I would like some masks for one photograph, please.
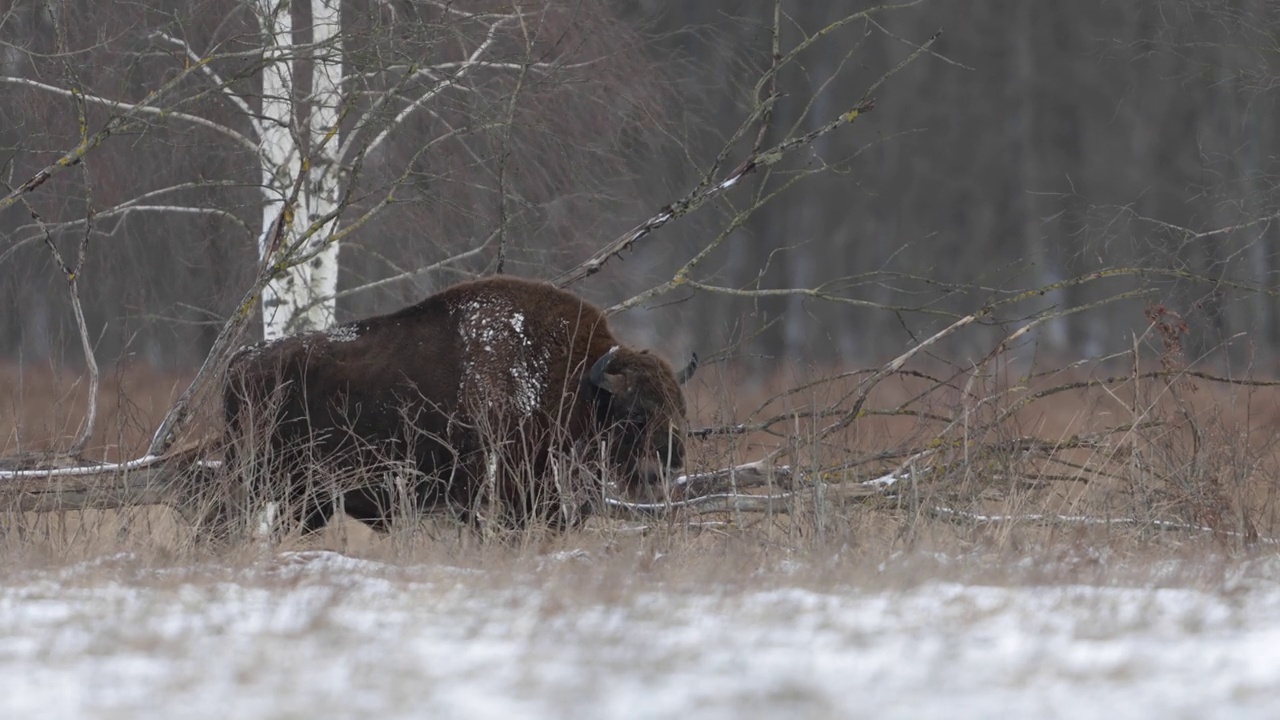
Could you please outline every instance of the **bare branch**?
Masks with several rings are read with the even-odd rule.
[[[605,502],[605,510],[609,516],[620,519],[637,519],[647,517],[661,517],[676,512],[687,512],[695,515],[721,512],[789,514],[793,511],[796,501],[805,496],[799,492],[780,493],[759,495],[732,493],[706,495],[665,503],[638,503],[609,498]],[[863,501],[883,495],[878,489],[856,485],[825,485],[822,489],[826,490],[825,502],[853,502]],[[818,488],[810,488],[805,491],[809,493]]]
[[[927,511],[934,516],[949,520],[955,520],[986,524],[1001,524],[1024,523],[1051,525],[1059,524],[1072,525],[1119,526],[1149,527],[1158,530],[1191,532],[1209,534],[1220,534],[1230,537],[1244,538],[1271,545],[1280,544],[1280,539],[1248,536],[1244,533],[1218,530],[1209,527],[1165,520],[1128,517],[1109,518],[1084,515],[1042,514],[1037,513],[1017,514],[985,514],[963,511],[941,506],[931,506]]]
[[[81,429],[67,451],[66,455],[73,455],[82,451],[91,437],[97,414],[97,398],[99,383],[99,372],[84,314],[78,286],[79,274],[84,264],[91,227],[88,223],[92,213],[91,207],[87,212],[86,229],[78,250],[77,260],[74,267],[68,265],[53,239],[52,235],[40,216],[31,206],[24,196],[21,200],[36,223],[42,227],[45,243],[67,282],[73,311],[89,377],[89,383],[86,418]]]
[[[162,31],[151,32],[151,37],[176,46],[184,52],[187,60],[199,67],[203,72],[232,104],[236,106],[250,123],[255,135],[260,139],[262,135],[262,125],[257,113],[253,111],[244,98],[231,91],[229,84],[197,53],[190,46],[186,41],[172,36]]]
[[[97,132],[83,140],[78,146],[66,152],[56,160],[7,193],[0,201],[0,210],[4,210],[16,203],[23,196],[35,190],[61,171],[80,163],[84,157],[115,133],[128,127],[140,115],[167,114],[154,106],[155,102],[170,93],[197,69],[190,66],[147,95],[142,102],[134,104],[115,102],[89,95],[84,96],[85,101],[103,104],[118,111]],[[71,91],[19,78],[0,76],[0,81],[14,82],[33,85],[66,96],[72,96]],[[197,118],[196,124],[208,123],[215,129],[230,135],[255,152],[256,146],[237,132]],[[182,119],[197,117],[186,115]]]
[[[233,129],[199,116],[174,110],[157,107],[151,104],[159,95],[159,91],[151,94],[142,103],[129,103],[90,94],[80,94],[67,89],[26,78],[0,75],[0,82],[4,82],[31,87],[54,94],[72,98],[79,96],[88,102],[105,107],[117,113],[108,124],[109,128],[114,123],[123,124],[124,120],[143,115],[170,118],[207,128],[230,138],[242,147],[254,153],[258,150],[256,142]],[[176,84],[176,80],[166,84],[165,89]],[[83,152],[78,155],[67,155],[76,159],[83,156]],[[66,160],[67,164],[71,164],[71,160]],[[94,145],[102,142],[98,140]]]
[[[122,221],[134,212],[158,212],[212,216],[231,222],[243,230],[248,238],[252,239],[256,235],[244,221],[232,212],[215,207],[143,204],[143,200],[160,195],[188,189],[216,187],[243,187],[244,183],[233,181],[208,181],[183,183],[146,192],[136,197],[95,213],[94,220],[100,223],[105,219],[117,218]],[[18,249],[42,238],[43,230],[40,225],[33,223],[15,228],[14,235],[31,230],[36,230],[32,234],[14,239],[0,256],[0,263],[4,261]],[[86,218],[54,223],[46,222],[44,228],[56,231],[74,229],[86,225]],[[111,236],[119,229],[120,224],[116,223],[110,231],[99,228],[95,231],[102,235]]]
[[[489,51],[496,41],[498,31],[514,20],[515,16],[502,16],[490,26],[485,38],[451,77],[444,78],[417,97],[409,100],[408,105],[393,117],[380,132],[365,145],[362,152],[366,154],[376,149],[394,129],[416,110],[421,108],[447,89],[454,86],[474,68],[476,61]],[[397,90],[388,91],[379,102],[379,107],[398,95],[398,88],[404,87],[412,80],[430,73],[432,68],[416,68],[407,73],[397,85]],[[342,145],[337,152],[338,161],[343,161],[352,150],[359,132],[358,127]],[[369,112],[366,116],[373,116],[376,109]]]
[[[386,286],[397,282],[419,278],[440,269],[480,255],[492,244],[499,232],[495,229],[480,245],[437,262],[375,281],[343,290],[335,294],[333,298],[338,299]]]

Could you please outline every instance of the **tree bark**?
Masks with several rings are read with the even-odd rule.
[[[323,329],[333,323],[335,315],[339,245],[329,240],[337,221],[303,241],[303,234],[313,222],[333,211],[339,203],[341,176],[337,160],[343,62],[341,43],[341,0],[312,0],[312,81],[309,112],[304,138],[296,120],[299,116],[297,84],[299,72],[288,0],[255,0],[265,46],[262,103],[263,130],[260,145],[264,198],[259,246],[259,259],[281,265],[276,277],[267,285],[262,297],[264,338],[273,339],[292,333]],[[280,247],[270,247],[271,231],[285,197],[303,169],[303,149],[309,150],[305,170],[307,177],[299,195],[298,212],[283,217],[287,224]]]

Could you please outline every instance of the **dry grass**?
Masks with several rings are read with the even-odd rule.
[[[0,364],[0,457],[23,453],[40,453],[59,450],[74,436],[83,422],[87,405],[87,383],[75,371],[54,365]],[[162,373],[144,365],[120,365],[103,373],[98,400],[98,426],[85,453],[86,458],[108,462],[124,460],[140,454],[166,411],[190,381],[193,374]]]
[[[387,561],[520,566],[530,556],[571,550],[595,558],[626,558],[625,572],[646,572],[650,563],[698,578],[750,578],[762,568],[797,561],[848,577],[900,557],[1040,558],[1039,566],[1084,573],[1122,559],[1131,566],[1147,560],[1267,552],[1280,532],[1275,495],[1278,461],[1274,442],[1280,423],[1276,388],[1233,385],[1196,379],[1135,379],[1058,391],[1028,402],[1046,390],[1102,376],[1078,369],[1032,379],[945,374],[945,369],[925,374],[893,376],[874,389],[860,417],[835,434],[821,433],[837,417],[801,418],[803,411],[844,407],[859,378],[793,370],[754,384],[721,369],[703,373],[690,389],[691,422],[695,428],[752,422],[792,413],[769,428],[695,439],[690,446],[690,470],[726,467],[776,453],[776,461],[807,470],[829,482],[856,483],[902,469],[906,478],[891,495],[840,500],[834,493],[801,492],[787,501],[786,512],[725,512],[625,522],[597,517],[567,536],[533,529],[513,541],[490,544],[450,520],[433,519],[383,536],[352,520],[337,521],[317,537],[285,539],[283,549],[325,548]],[[167,506],[34,514],[0,510],[0,549],[15,563],[57,564],[126,550],[141,562],[165,565],[215,553],[229,558],[258,559],[263,548],[249,544],[213,550],[196,541],[186,518]],[[84,409],[83,391],[72,374],[52,368],[0,368],[0,455],[57,448],[76,432]],[[132,366],[105,373],[91,459],[117,460],[139,455],[156,424],[188,378]],[[207,431],[217,424],[209,413],[201,422]],[[756,494],[789,488],[753,489]]]

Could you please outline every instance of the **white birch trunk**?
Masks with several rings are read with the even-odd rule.
[[[264,196],[261,234],[259,240],[259,257],[266,262],[271,254],[271,228],[300,171],[300,150],[294,130],[294,83],[293,66],[289,58],[293,42],[293,25],[288,0],[254,0],[263,35],[264,59],[262,90],[260,155]],[[307,287],[305,264],[294,268],[265,287],[262,298],[264,338],[274,339],[285,335],[297,303],[298,292]],[[297,237],[296,212],[282,234],[282,250],[295,244]]]
[[[310,153],[308,175],[299,192],[297,204],[282,234],[282,242],[271,261],[289,260],[279,254],[293,248],[292,257],[310,257],[306,262],[292,266],[265,287],[262,300],[264,337],[271,340],[288,334],[326,328],[333,323],[338,271],[338,245],[327,242],[337,222],[310,237],[304,247],[298,247],[300,235],[315,220],[334,210],[338,204],[341,179],[336,158],[339,139],[337,133],[343,60],[340,44],[340,0],[312,0],[313,36],[313,76],[311,110],[305,130],[305,144]],[[262,28],[264,45],[261,157],[265,197],[259,246],[260,260],[270,254],[271,228],[300,173],[303,142],[297,128],[295,46],[288,0],[254,0]]]
[[[312,101],[308,125],[311,161],[303,208],[305,212],[301,225],[305,227],[336,209],[339,203],[341,175],[338,164],[339,137],[337,127],[339,120],[343,63],[340,34],[341,0],[312,0],[313,42],[317,46],[313,62]],[[310,262],[305,312],[294,321],[308,329],[320,329],[334,324],[338,273],[338,243],[328,241],[337,226],[336,217],[312,238],[311,248],[318,248],[318,254]]]

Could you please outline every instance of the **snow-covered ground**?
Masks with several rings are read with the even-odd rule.
[[[68,570],[21,573],[0,589],[0,718],[877,718],[1280,718],[1280,583],[1254,578],[1209,591],[1068,585],[1004,587],[942,583],[913,584],[907,590],[848,589],[818,592],[771,582],[768,589],[665,589],[657,583],[611,594],[592,589],[581,602],[554,580],[502,582],[481,572],[444,567],[392,568],[328,553],[286,554],[269,568],[199,578],[86,564]]]

